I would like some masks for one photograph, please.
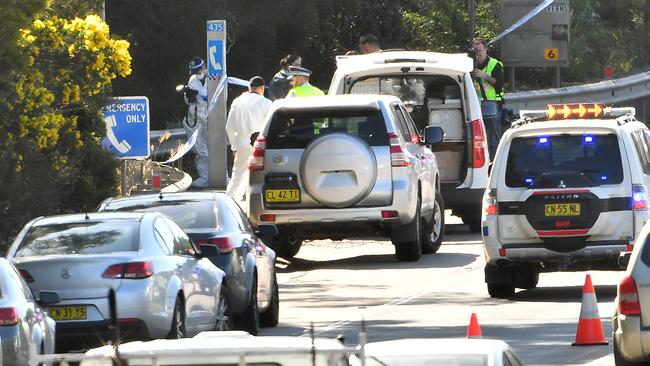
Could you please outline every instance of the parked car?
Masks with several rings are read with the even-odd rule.
[[[515,288],[531,289],[537,286],[540,272],[619,269],[617,263],[620,253],[630,250],[641,229],[650,218],[648,195],[650,188],[650,131],[645,124],[635,119],[633,108],[605,108],[600,104],[552,105],[542,111],[522,111],[522,116],[503,136],[497,151],[484,201],[483,238],[486,259],[485,280],[491,297],[511,297]]]
[[[430,126],[442,127],[445,133],[443,142],[431,147],[436,156],[440,177],[440,189],[446,209],[451,209],[453,214],[462,218],[472,231],[479,232],[481,227],[481,211],[482,197],[487,183],[490,160],[481,108],[470,73],[473,69],[473,60],[465,54],[449,54],[430,52],[402,51],[387,51],[365,55],[341,56],[336,57],[337,66],[328,91],[328,95],[355,94],[379,94],[396,96],[403,101],[419,132]]]
[[[365,345],[365,365],[372,366],[396,366],[400,365],[419,366],[447,366],[451,365],[464,366],[519,366],[523,365],[515,353],[506,342],[499,340],[450,338],[430,339],[420,339],[412,338],[378,342],[372,342]],[[359,355],[351,357],[350,366],[359,366],[364,365]]]
[[[347,366],[347,354],[354,350],[345,348],[338,340],[319,337],[312,339],[308,337],[288,336],[253,336],[245,332],[237,331],[227,332],[204,332],[190,339],[174,340],[157,340],[145,342],[131,342],[119,345],[119,353],[122,359],[126,360],[129,366],[144,365],[249,365],[272,365],[295,366],[309,365],[320,366]],[[111,366],[115,350],[110,345],[86,351],[85,356],[89,359],[81,362],[81,366]]]
[[[395,244],[397,260],[408,261],[418,260],[422,253],[435,253],[442,242],[444,203],[439,193],[440,180],[435,156],[427,146],[442,141],[442,130],[438,127],[430,127],[422,140],[402,102],[394,96],[365,95],[345,95],[287,99],[275,102],[267,115],[267,124],[256,141],[250,162],[250,184],[248,194],[249,215],[253,224],[275,223],[280,233],[271,243],[278,255],[292,258],[299,250],[303,239],[341,239],[362,236],[390,237]]]
[[[256,335],[260,326],[277,326],[279,317],[279,291],[275,270],[276,253],[264,244],[258,235],[272,239],[275,228],[263,225],[255,231],[251,226],[247,217],[233,199],[221,192],[184,192],[180,193],[139,195],[121,198],[109,198],[100,204],[99,211],[116,211],[161,212],[174,220],[197,245],[215,245],[219,250],[219,255],[209,259],[226,273],[225,284],[237,327],[250,333]]]
[[[52,354],[55,350],[55,322],[41,309],[41,305],[35,300],[31,291],[18,271],[11,262],[4,258],[0,258],[0,342],[1,346],[0,359],[0,365],[27,365],[34,361],[31,357],[36,354]]]
[[[620,259],[628,259],[629,263],[625,260],[621,263],[626,270],[625,275],[618,286],[614,306],[615,312],[612,318],[613,346],[614,359],[617,366],[647,365],[650,360],[650,356],[645,350],[650,348],[650,288],[650,246],[648,242],[650,230],[650,225],[645,225],[635,242],[632,252],[624,254]]]
[[[214,246],[204,246],[197,250],[181,228],[161,213],[90,213],[42,217],[32,220],[23,228],[10,247],[7,256],[18,268],[37,298],[45,292],[55,292],[61,300],[47,307],[48,314],[57,322],[57,348],[67,350],[72,346],[95,345],[109,339],[109,290],[115,291],[117,321],[124,339],[178,338],[221,327],[220,322],[225,321],[223,311],[227,293],[222,287],[225,273],[204,257],[215,254]]]

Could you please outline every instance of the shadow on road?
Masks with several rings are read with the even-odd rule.
[[[583,286],[568,286],[566,287],[540,287],[530,290],[524,290],[516,293],[513,299],[514,301],[529,302],[580,302],[582,297]],[[616,296],[617,289],[617,285],[602,285],[600,286],[594,286],[596,295],[598,300],[606,302],[613,301]]]
[[[611,325],[607,322],[603,322],[604,330],[610,345],[600,346],[592,346],[572,347],[571,343],[575,340],[576,323],[561,323],[529,323],[510,325],[487,325],[481,324],[483,338],[504,340],[511,346],[526,365],[571,365],[584,364],[609,354],[611,350]],[[366,321],[367,333],[369,342],[408,338],[466,338],[467,326],[428,326],[414,328],[412,323],[407,323],[389,319]],[[325,327],[329,324],[315,323],[316,336],[333,338],[338,334],[344,334],[347,344],[352,345],[358,344],[358,335],[360,328],[360,322],[355,321],[324,332],[319,330],[319,327]],[[281,323],[278,328],[266,334],[281,335],[303,335],[308,336],[308,324],[303,328],[292,326],[284,327]],[[553,351],[549,352],[551,346]]]
[[[282,265],[275,269],[279,273],[286,273],[318,269],[372,270],[397,269],[453,268],[465,266],[475,261],[478,255],[463,253],[439,253],[432,255],[423,255],[419,261],[415,262],[398,262],[393,254],[388,254],[366,255],[330,260],[319,260],[307,259],[296,257],[289,260],[281,258],[278,259],[278,263]]]

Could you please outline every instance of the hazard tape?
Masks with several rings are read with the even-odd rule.
[[[245,87],[249,87],[249,81],[238,78],[218,75],[213,75],[209,74],[208,78],[212,80],[216,80],[221,77],[214,94],[208,106],[207,116],[209,114],[216,104],[219,97],[224,90],[226,83]],[[201,128],[197,128],[192,134],[186,143],[182,145],[180,149],[171,157],[162,163],[170,163],[178,160],[188,153],[196,143],[198,136],[198,134]]]

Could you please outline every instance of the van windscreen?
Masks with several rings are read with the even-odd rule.
[[[371,146],[389,146],[389,141],[384,119],[380,111],[375,109],[323,109],[319,110],[279,110],[273,115],[266,138],[266,149],[288,149],[292,148],[303,149],[312,141],[320,136],[332,133],[347,133],[359,137]]]
[[[623,180],[623,171],[620,152],[617,138],[613,133],[603,135],[576,135],[538,136],[513,139],[510,145],[506,169],[505,180],[506,185],[510,187],[543,188],[555,188],[590,187],[603,185],[620,184]]]

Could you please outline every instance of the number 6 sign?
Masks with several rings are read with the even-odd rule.
[[[559,52],[558,48],[545,48],[544,51],[544,55],[545,59],[551,61],[555,61],[559,60]]]

